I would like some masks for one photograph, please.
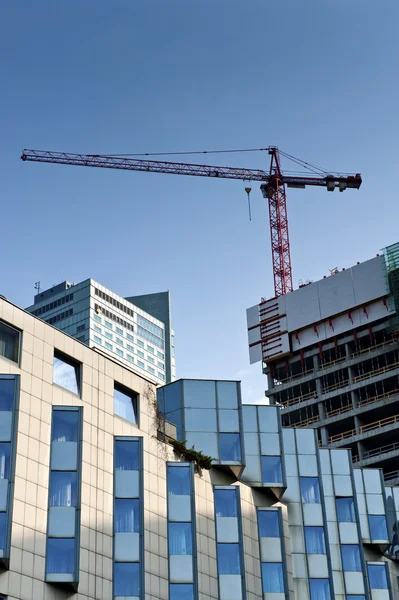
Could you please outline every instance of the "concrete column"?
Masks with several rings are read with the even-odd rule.
[[[327,429],[326,427],[322,427],[320,428],[322,444],[323,446],[327,446],[328,444],[328,434]]]

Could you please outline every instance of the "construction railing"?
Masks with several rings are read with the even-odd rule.
[[[325,369],[341,363],[345,361],[346,359],[346,357],[341,357],[343,358],[340,358],[327,362],[320,363],[319,370]]]
[[[309,374],[314,373],[314,368],[307,370],[296,374],[290,375],[284,378],[280,378],[274,380],[278,382],[277,385],[294,380],[301,378]]]
[[[359,431],[355,429],[348,430],[339,434],[333,435],[328,438],[329,443],[334,443],[353,436],[357,435],[392,424],[399,422],[399,414],[375,421],[371,423],[360,426]]]
[[[327,386],[322,389],[322,393],[324,394],[334,390],[342,387],[346,387],[349,383],[349,379],[347,379],[337,382],[336,382]]]
[[[361,381],[365,379],[370,378],[375,376],[392,370],[398,367],[399,367],[399,361],[394,363],[393,363],[384,367],[382,367],[373,371],[369,371],[360,375],[354,377],[353,379],[354,383]]]
[[[317,394],[315,390],[314,392],[310,392],[284,401],[279,402],[282,404],[283,408],[305,401],[312,398],[317,398]]]
[[[367,348],[359,350],[353,353],[352,352],[351,358],[353,358],[363,354],[371,353],[377,349],[385,347],[396,344],[396,340],[387,340],[387,341],[377,344],[371,346]]]
[[[360,406],[364,406],[387,398],[398,394],[399,392],[399,388],[395,388],[395,389],[385,393],[374,396],[373,397],[364,399],[359,401],[358,405]]]
[[[386,483],[390,481],[392,481],[398,478],[399,476],[399,470],[395,470],[397,471],[393,471],[386,473],[384,473],[384,480]]]
[[[382,455],[383,454],[394,451],[399,450],[399,442],[394,442],[396,443],[389,444],[369,451],[363,452],[362,460],[373,457]]]
[[[295,423],[291,423],[286,427],[298,428],[313,424],[314,423],[321,421],[318,415],[307,419],[305,419]]]
[[[343,406],[331,411],[326,411],[326,418],[328,418],[347,412],[353,409],[353,405],[352,404],[348,404],[348,405]]]

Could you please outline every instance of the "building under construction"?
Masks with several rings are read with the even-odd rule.
[[[354,463],[360,467],[370,466],[383,468],[385,481],[399,480],[399,349],[399,243],[388,247],[381,255],[342,271],[334,270],[331,275],[316,282],[307,283],[291,293],[265,301],[247,310],[248,331],[251,363],[261,361],[268,380],[267,394],[271,404],[280,405],[283,426],[296,427],[312,427],[318,430],[319,445],[335,448],[350,447]]]

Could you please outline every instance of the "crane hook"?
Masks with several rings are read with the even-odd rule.
[[[245,192],[247,193],[248,201],[249,218],[250,222],[252,220],[251,215],[251,210],[250,197],[250,193],[252,189],[251,187],[245,187]]]

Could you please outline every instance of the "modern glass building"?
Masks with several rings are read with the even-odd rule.
[[[381,469],[354,467],[349,448],[320,448],[315,429],[282,427],[279,407],[242,404],[240,382],[181,380],[159,387],[133,370],[0,297],[0,598],[10,600],[59,600],[69,598],[81,600],[399,600],[399,488],[385,485]]]
[[[40,293],[35,296],[33,305],[26,310],[91,347],[96,348],[149,379],[159,384],[164,384],[175,379],[174,331],[171,326],[170,303],[169,291],[124,299],[92,279],[88,279],[78,284],[64,282]]]

